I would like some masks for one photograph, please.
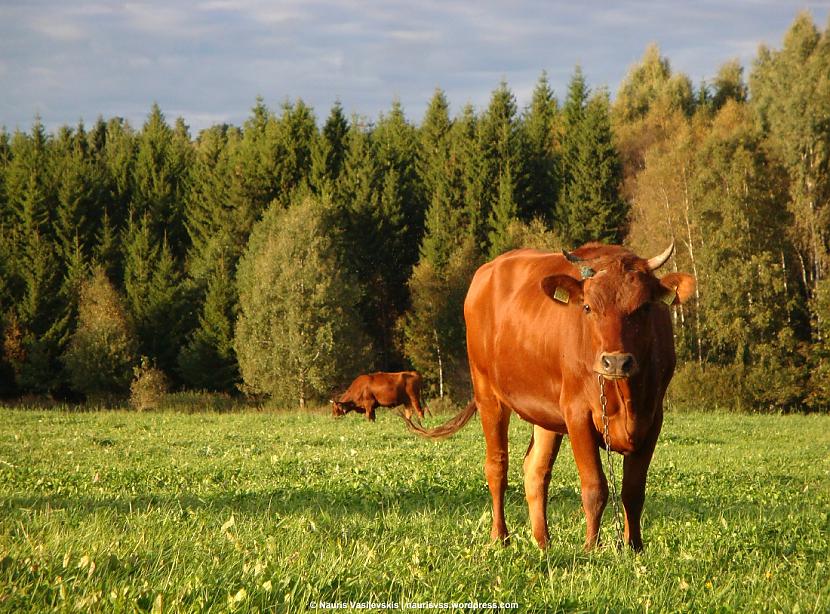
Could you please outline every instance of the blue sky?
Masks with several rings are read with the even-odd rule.
[[[445,90],[454,114],[467,102],[483,109],[492,91],[504,78],[523,107],[543,69],[561,100],[576,63],[581,65],[592,88],[606,86],[613,92],[649,43],[656,42],[675,70],[687,73],[695,84],[713,77],[723,62],[737,57],[748,71],[761,43],[777,48],[797,12],[807,9],[820,29],[827,28],[830,0],[643,1],[549,0],[500,1],[412,0],[407,2],[294,0],[158,0],[122,2],[63,0],[0,0],[0,127],[28,130],[37,113],[49,130],[83,120],[89,125],[99,116],[122,116],[139,128],[155,100],[170,120],[182,115],[194,133],[217,122],[243,123],[259,94],[275,110],[286,99],[303,98],[322,121],[335,101],[340,100],[346,112],[376,118],[398,98],[411,121],[419,122],[436,86]]]

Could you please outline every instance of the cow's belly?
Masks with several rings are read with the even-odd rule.
[[[515,408],[515,413],[521,418],[527,422],[541,427],[547,430],[562,434],[568,434],[567,426],[562,416],[558,412],[554,413],[548,412],[529,412]]]
[[[558,433],[567,434],[567,426],[563,415],[556,403],[545,398],[526,396],[509,395],[513,398],[503,396],[501,401],[520,417],[527,422]]]

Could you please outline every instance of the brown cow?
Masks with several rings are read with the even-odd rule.
[[[659,279],[652,273],[670,257],[673,245],[661,255],[645,261],[623,247],[588,244],[571,253],[556,254],[527,249],[512,251],[477,269],[464,303],[469,361],[475,400],[452,420],[431,430],[408,423],[410,428],[428,437],[443,437],[458,431],[478,409],[486,441],[485,472],[493,501],[492,538],[506,540],[508,534],[503,510],[508,460],[508,424],[512,411],[534,426],[524,465],[525,490],[534,537],[541,548],[549,543],[546,510],[551,470],[564,434],[569,435],[581,483],[582,502],[587,521],[585,548],[591,548],[598,542],[600,521],[609,494],[599,454],[603,441],[603,423],[600,396],[600,380],[607,396],[607,419],[612,450],[624,454],[622,496],[625,517],[625,540],[633,549],[642,549],[640,521],[645,495],[646,476],[662,423],[664,395],[676,365],[669,305],[679,305],[694,292],[695,278],[683,273],[670,273]]]
[[[351,411],[365,414],[368,420],[375,421],[375,408],[379,406],[388,407],[404,405],[404,413],[407,419],[411,418],[413,408],[421,420],[425,416],[421,407],[420,396],[422,381],[420,374],[415,371],[405,371],[392,373],[378,372],[358,376],[349,387],[347,391],[340,396],[338,400],[331,400],[333,416],[341,416]]]

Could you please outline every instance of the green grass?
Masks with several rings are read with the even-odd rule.
[[[24,411],[0,409],[0,611],[257,611],[305,611],[310,601],[488,601],[518,602],[522,611],[830,611],[830,416],[751,416],[697,413],[668,415],[650,475],[644,522],[645,551],[640,556],[606,547],[583,553],[584,523],[575,468],[567,439],[554,469],[549,514],[553,545],[542,553],[531,540],[520,472],[530,426],[514,418],[507,516],[513,539],[507,547],[489,544],[489,496],[483,476],[483,440],[477,420],[449,441],[417,440],[387,411],[373,425],[352,414],[338,421],[317,413],[163,413]]]

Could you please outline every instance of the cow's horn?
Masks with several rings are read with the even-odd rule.
[[[648,260],[648,268],[653,271],[658,269],[665,264],[665,263],[671,255],[674,249],[674,242],[672,241],[669,246],[664,252],[657,256],[653,257]]]
[[[569,262],[574,263],[578,263],[584,261],[580,257],[576,256],[570,252],[563,250],[562,252],[564,256]]]

